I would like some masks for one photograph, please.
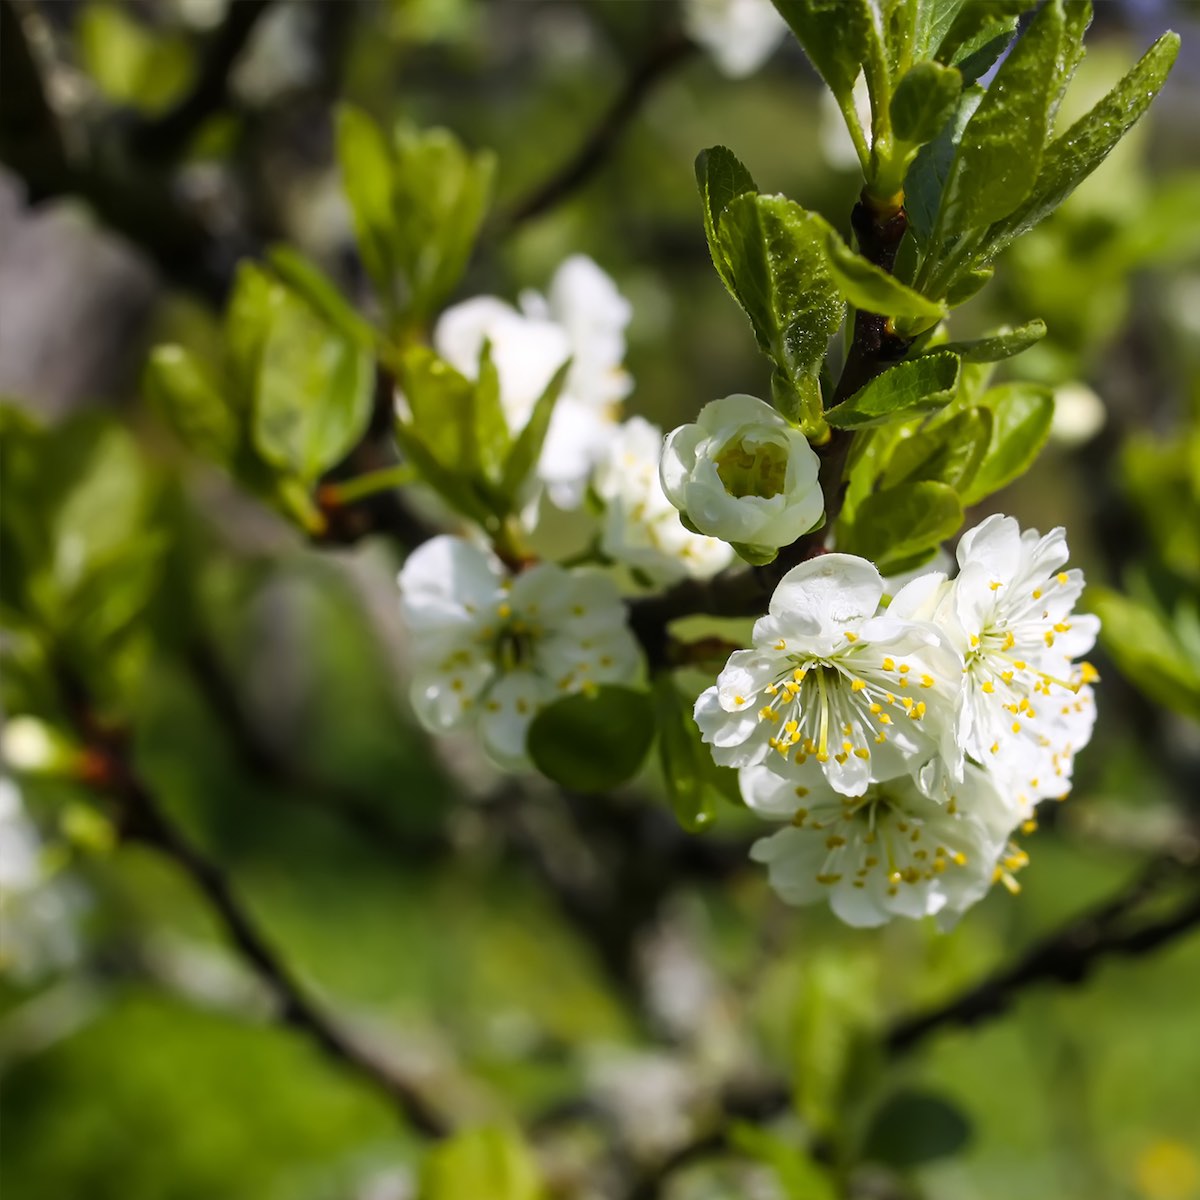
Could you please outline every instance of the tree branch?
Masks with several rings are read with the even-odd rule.
[[[693,54],[696,46],[676,27],[665,32],[629,74],[622,89],[583,140],[577,150],[559,169],[522,199],[515,203],[509,213],[496,221],[497,231],[502,235],[510,233],[520,225],[558,206],[584,185],[604,166],[615,150],[623,134],[654,87]]]
[[[165,114],[142,123],[131,132],[130,145],[134,152],[145,161],[160,164],[172,162],[185,153],[194,135],[208,118],[228,105],[229,97],[229,80],[232,69],[259,21],[273,0],[230,0],[223,22],[212,35],[206,47],[196,79],[189,93]]]

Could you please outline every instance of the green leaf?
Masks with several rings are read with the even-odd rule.
[[[469,1130],[455,1135],[431,1150],[423,1163],[418,1194],[419,1200],[510,1200],[540,1200],[544,1193],[536,1161],[518,1131],[492,1127]]]
[[[392,198],[393,159],[386,138],[372,119],[359,109],[343,103],[336,113],[336,147],[343,188],[349,202],[359,252],[366,270],[373,280],[390,315],[399,310],[399,300],[396,290],[396,263],[391,244],[393,223]]]
[[[990,229],[987,236],[988,258],[1040,222],[1064,201],[1086,177],[1093,172],[1144,113],[1165,82],[1177,56],[1180,42],[1177,34],[1165,33],[1104,99],[1048,147],[1034,186],[1019,206]]]
[[[816,1164],[803,1150],[780,1136],[743,1121],[735,1121],[729,1126],[728,1141],[732,1148],[767,1165],[774,1171],[786,1200],[837,1200],[838,1193],[828,1172]]]
[[[262,351],[253,418],[254,443],[265,461],[310,483],[342,459],[363,435],[370,417],[374,381],[372,360],[361,348],[322,321],[304,301],[289,293],[270,325]]]
[[[151,115],[164,111],[187,91],[195,73],[195,61],[187,40],[177,36],[153,33],[116,4],[89,3],[80,13],[76,29],[80,60],[89,77],[109,99]]]
[[[850,428],[877,425],[939,409],[951,400],[958,379],[959,359],[953,354],[935,352],[896,364],[876,377],[848,399],[826,411],[826,420],[835,427]]]
[[[750,173],[731,151],[723,146],[714,146],[700,152],[695,161],[695,173],[702,200],[704,227],[713,263],[726,287],[736,299],[737,294],[732,275],[717,236],[721,215],[732,200],[745,193],[757,193],[758,189]]]
[[[904,178],[905,209],[910,229],[919,245],[925,246],[932,236],[946,183],[955,160],[964,129],[983,98],[984,89],[976,85],[964,90],[951,117],[936,137],[919,151]]]
[[[481,354],[475,392],[474,417],[480,464],[486,477],[497,484],[502,480],[504,464],[512,446],[512,439],[507,420],[501,401],[499,375],[491,354],[491,342],[485,341]]]
[[[903,1169],[959,1153],[971,1139],[971,1126],[964,1114],[949,1101],[935,1094],[911,1090],[893,1093],[874,1113],[864,1139],[862,1158]]]
[[[843,533],[839,526],[838,545],[846,551],[872,560],[884,575],[891,573],[899,566],[933,548],[957,532],[963,521],[963,506],[955,490],[947,484],[934,481],[921,481],[914,483],[905,483],[872,493],[861,502],[855,512],[853,525]]]
[[[932,348],[929,353],[948,352],[956,354],[966,363],[988,363],[1000,361],[1019,354],[1043,338],[1046,333],[1046,326],[1043,320],[1036,319],[1015,328],[1006,328],[983,338],[969,341],[945,343]]]
[[[988,268],[970,270],[962,273],[952,280],[946,291],[946,303],[952,308],[958,307],[975,295],[991,280],[994,274],[994,268]]]
[[[537,714],[529,728],[526,748],[536,768],[556,783],[572,790],[590,793],[606,792],[632,778],[641,767],[655,735],[655,707],[648,693],[621,686],[601,685],[590,694],[578,693],[552,703]]]
[[[407,462],[419,475],[423,481],[436,491],[451,508],[486,528],[491,528],[499,514],[482,498],[467,477],[441,463],[428,448],[413,425],[398,418],[393,427],[396,442]]]
[[[475,417],[476,385],[426,346],[413,346],[402,357],[399,377],[405,401],[412,415],[412,425],[417,435],[433,456],[446,470],[464,475],[477,474],[481,464]]]
[[[830,340],[844,317],[844,303],[829,268],[824,244],[826,223],[783,196],[743,195],[730,201],[719,221],[718,241],[734,283],[734,293],[750,319],[761,347],[771,356],[794,397],[794,410],[783,413],[804,427],[820,421],[819,375]],[[787,399],[787,389],[778,389],[773,380],[774,395]]]
[[[952,28],[966,0],[912,0],[914,27],[911,58],[916,61],[928,58],[938,52],[944,40]]]
[[[916,433],[898,442],[882,476],[883,487],[888,488],[901,483],[929,480],[945,483],[961,493],[973,479],[987,451],[991,438],[992,415],[990,410],[972,408],[956,414],[933,428]]]
[[[893,134],[898,141],[915,145],[923,145],[936,137],[953,114],[962,90],[962,76],[958,70],[927,60],[918,62],[906,72],[897,85],[891,99],[890,111]]]
[[[947,315],[948,309],[943,302],[926,298],[849,248],[832,228],[827,228],[825,242],[829,268],[834,280],[844,297],[857,308],[886,316],[912,318],[935,322]]]
[[[1049,130],[1050,108],[1054,98],[1058,59],[1063,38],[1064,18],[1061,0],[1047,0],[1009,54],[964,130],[945,190],[938,220],[940,227],[948,231],[987,225],[1010,214],[1029,194],[1037,176]]]
[[[148,397],[187,448],[200,456],[228,466],[234,458],[241,440],[240,421],[226,398],[191,354],[177,344],[155,347],[150,356],[142,383]]]
[[[338,331],[367,350],[374,350],[376,343],[375,331],[344,298],[339,290],[320,269],[302,254],[286,245],[271,247],[268,253],[268,261],[278,276]]]
[[[963,496],[964,504],[972,505],[1010,483],[1026,471],[1037,456],[1048,437],[1054,409],[1053,392],[1045,387],[1020,381],[991,389],[980,398],[979,404],[992,411],[992,431],[987,452],[970,486]]]
[[[224,318],[224,336],[228,382],[228,394],[238,409],[247,414],[251,411],[258,388],[263,349],[271,326],[288,298],[287,289],[266,272],[253,263],[246,261],[239,265],[232,294]]]
[[[807,56],[835,96],[844,104],[853,104],[853,88],[861,67],[872,60],[883,61],[883,51],[873,11],[867,0],[774,0],[775,6],[790,26]]]
[[[535,468],[541,455],[555,406],[569,373],[571,362],[568,358],[556,372],[535,404],[527,423],[514,440],[504,465],[500,485],[500,494],[511,499],[515,499],[526,479]]]
[[[689,832],[698,832],[713,824],[717,816],[712,794],[709,788],[705,763],[711,761],[711,752],[702,742],[690,710],[685,704],[671,673],[664,671],[655,678],[653,690],[658,732],[658,752],[664,783],[672,809],[681,826]]]

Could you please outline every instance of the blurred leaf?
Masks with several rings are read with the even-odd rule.
[[[906,1089],[890,1096],[873,1115],[864,1140],[862,1155],[865,1159],[904,1169],[959,1153],[971,1141],[971,1126],[965,1115],[949,1101],[935,1094]]]
[[[826,421],[837,428],[855,428],[881,424],[941,408],[951,400],[958,379],[959,361],[955,355],[948,353],[933,353],[896,364],[876,377],[848,399],[825,412]]]
[[[112,101],[133,107],[149,116],[161,112],[182,96],[190,84],[194,74],[193,56],[187,41],[180,37],[151,32],[120,6],[106,3],[88,3],[79,14],[76,35],[81,64],[102,92]]]
[[[738,299],[750,319],[761,347],[771,356],[793,394],[783,415],[807,430],[820,423],[821,398],[818,377],[830,340],[844,317],[844,303],[828,267],[824,244],[824,222],[785,197],[753,195],[735,197],[720,218],[718,241]],[[773,381],[775,397],[788,400],[786,393],[781,397]]]
[[[496,514],[471,486],[471,481],[459,472],[445,466],[433,455],[412,423],[398,418],[394,424],[393,431],[399,448],[407,462],[421,477],[423,481],[436,491],[454,510],[488,528],[494,522]]]
[[[263,269],[250,261],[243,261],[238,268],[233,290],[224,318],[224,332],[227,372],[231,385],[228,393],[237,407],[248,414],[252,409],[258,388],[263,349],[271,326],[277,314],[287,301],[287,290]]]
[[[891,317],[920,318],[931,324],[947,314],[948,308],[944,303],[924,297],[846,246],[835,230],[828,226],[824,237],[830,273],[844,298],[857,308]]]
[[[1012,383],[988,390],[978,402],[992,411],[992,432],[987,452],[972,482],[963,495],[963,503],[971,506],[1016,479],[1030,467],[1048,438],[1054,407],[1053,393],[1050,389],[1030,383]]]
[[[888,462],[882,481],[886,489],[901,483],[929,480],[945,483],[961,493],[973,479],[988,449],[991,433],[992,415],[989,409],[972,408],[955,414],[943,423],[899,441]]]
[[[375,331],[344,298],[339,290],[315,264],[290,246],[276,245],[268,251],[268,261],[278,276],[322,317],[347,338],[367,350],[374,350],[376,342]]]
[[[949,342],[931,348],[930,353],[949,352],[958,356],[962,361],[970,363],[985,363],[996,362],[1017,355],[1043,338],[1046,333],[1046,323],[1038,318],[1016,328],[1006,329],[980,339],[962,342]]]
[[[539,1200],[544,1194],[535,1159],[518,1132],[499,1128],[480,1128],[457,1134],[429,1151],[422,1168],[418,1200],[514,1200]]]
[[[956,69],[926,60],[916,62],[901,78],[892,95],[890,112],[893,134],[897,140],[917,146],[926,144],[936,137],[954,113],[963,85],[961,74]]]
[[[689,706],[685,706],[671,671],[663,671],[655,678],[653,690],[657,717],[659,759],[669,800],[679,824],[689,832],[697,832],[713,824],[717,815],[706,777],[705,760],[711,761],[711,751],[702,743]]]
[[[503,476],[503,468],[512,447],[512,439],[501,399],[499,374],[492,357],[490,342],[485,341],[480,357],[478,376],[475,387],[474,420],[480,465],[486,477],[499,484]]]
[[[875,492],[863,499],[855,511],[853,525],[844,531],[839,525],[838,545],[848,553],[857,554],[874,562],[882,574],[889,574],[955,534],[962,524],[964,507],[953,487],[941,482],[924,480],[917,482],[907,482]]]
[[[837,1200],[838,1193],[828,1172],[820,1167],[800,1148],[772,1133],[743,1121],[736,1121],[729,1127],[728,1140],[731,1148],[772,1167],[786,1200]]]
[[[621,686],[601,685],[590,694],[578,693],[553,702],[537,714],[529,728],[527,751],[537,769],[564,788],[589,793],[608,791],[636,775],[655,736],[655,709],[648,693]]]
[[[1037,224],[1058,207],[1091,172],[1095,170],[1144,113],[1165,82],[1178,53],[1180,37],[1173,33],[1166,33],[1156,41],[1143,57],[1103,100],[1048,147],[1034,186],[1021,205],[998,222],[987,234],[988,255],[992,256],[1011,241]]]
[[[402,358],[400,381],[405,400],[411,412],[413,431],[446,471],[470,475],[477,472],[480,462],[475,417],[475,385],[427,347],[414,345]]]
[[[236,454],[241,438],[240,423],[225,396],[209,378],[198,361],[186,350],[176,344],[155,347],[150,356],[144,378],[144,386],[149,400],[158,409],[186,447],[199,456],[228,466]]]
[[[503,469],[500,487],[501,495],[514,500],[526,479],[536,467],[541,455],[555,406],[566,380],[571,364],[569,358],[558,369],[537,401],[526,424],[514,440]]]
[[[289,293],[273,316],[262,351],[253,418],[254,443],[265,460],[309,483],[340,461],[362,436],[370,417],[373,389],[373,362],[361,348],[320,319],[306,303]]]
[[[715,146],[700,152],[695,161],[695,173],[702,200],[704,227],[712,261],[727,289],[737,299],[736,285],[718,238],[721,215],[732,200],[745,193],[757,193],[757,188],[749,172],[730,150],[723,146]]]
[[[392,156],[386,139],[374,121],[362,111],[343,103],[337,110],[336,127],[336,145],[343,186],[350,206],[359,251],[366,269],[373,280],[390,315],[394,315],[400,308],[396,276],[397,265],[392,250]]]

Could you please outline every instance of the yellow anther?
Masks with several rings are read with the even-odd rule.
[[[885,657],[882,664],[882,669],[886,671],[895,671],[895,661],[890,657]]]
[[[1090,662],[1084,661],[1079,664],[1080,680],[1082,684],[1089,684],[1098,681],[1100,677],[1098,672]]]
[[[1006,683],[1012,683],[1014,676],[1014,671],[1008,670],[1001,673],[1002,680]]]
[[[796,668],[793,672],[793,680],[798,683],[803,682],[808,672],[808,668]]]
[[[861,759],[865,760],[870,758],[870,753],[868,749],[864,747],[860,747],[854,751],[854,754]]]
[[[1055,637],[1054,633],[1048,630],[1043,635],[1045,644],[1048,648],[1054,646]]]
[[[809,793],[809,788],[802,786],[797,786],[794,790],[795,795],[799,798],[805,798]]]
[[[931,688],[934,686],[935,681],[933,677],[927,674],[923,674],[921,677],[920,682],[921,687],[926,689]]]
[[[502,602],[497,609],[498,616],[502,619],[508,619],[512,614],[512,607],[506,602]]]
[[[828,754],[824,752],[819,752],[816,756],[817,762],[823,765],[828,762],[829,758]]]
[[[1021,725],[1019,721],[1014,721],[1012,724],[1011,729],[1014,734],[1021,732]]]
[[[859,692],[865,689],[868,686],[864,680],[856,678],[852,683],[852,692]]]
[[[952,855],[952,861],[958,866],[965,866],[968,860],[966,854],[962,852],[957,852]]]
[[[883,744],[887,739],[886,733],[880,732],[874,739],[877,744]]]
[[[991,581],[989,585],[991,591],[995,591],[999,589],[1002,585],[1002,581]]]
[[[892,719],[888,713],[881,713],[879,716],[879,722],[885,725],[889,725],[892,723]]]
[[[846,640],[851,643],[855,643],[858,639],[858,635],[849,631],[844,631],[843,635]]]
[[[1056,575],[1057,582],[1061,585],[1067,584],[1069,577],[1066,572],[1061,572]]]
[[[778,719],[778,714],[769,706],[765,706],[759,710],[758,717],[760,721],[765,720],[771,720],[773,721]]]
[[[910,715],[915,719],[919,720],[923,718],[927,710],[926,702],[919,702]]]
[[[1039,589],[1034,589],[1031,594],[1033,599],[1037,600],[1041,598],[1043,592]]]
[[[999,743],[994,741],[990,748],[990,753],[994,754],[998,753],[999,749]]]
[[[1024,660],[1012,660],[1015,669],[1022,670],[1026,668],[1027,664]]]
[[[792,817],[791,822],[795,827],[802,827],[806,820],[809,814],[809,810],[802,808],[798,808]]]
[[[778,651],[786,650],[786,641],[781,637],[774,645],[774,649]]]
[[[739,695],[735,695],[733,698],[733,702],[739,706],[746,704],[746,697]]]
[[[1013,648],[1015,644],[1015,637],[1011,630],[1006,631],[1004,642],[1002,646],[1002,651],[1007,651]]]
[[[899,667],[899,672],[902,674],[906,674],[911,670],[910,665],[906,663],[902,663]]]
[[[1067,632],[1071,629],[1071,625],[1066,622],[1056,622],[1053,627],[1054,631],[1061,633]]]
[[[991,680],[986,680],[982,685],[982,692],[989,694],[994,694],[994,682]]]
[[[817,874],[815,878],[818,883],[824,885],[831,885],[839,882],[842,878],[842,873],[831,873],[825,874]]]
[[[869,712],[876,715],[882,712],[882,705],[877,702],[875,702],[870,705]]]
[[[827,848],[831,850],[839,848],[846,845],[846,839],[840,835],[834,834],[827,837],[825,843]]]
[[[976,648],[980,645],[980,640],[978,636],[973,633],[970,637],[970,644],[972,648]]]

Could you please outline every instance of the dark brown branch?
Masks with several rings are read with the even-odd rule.
[[[572,157],[527,196],[514,204],[510,212],[496,223],[502,235],[561,204],[591,179],[609,160],[625,131],[654,87],[691,56],[695,47],[678,28],[672,28],[663,35],[629,74],[622,89],[586,136]]]
[[[188,94],[166,113],[142,124],[132,131],[129,143],[135,154],[147,162],[163,164],[176,160],[185,153],[193,137],[207,119],[226,107],[229,101],[229,75],[259,20],[270,6],[273,0],[230,0],[224,20],[208,41],[194,84]]]

